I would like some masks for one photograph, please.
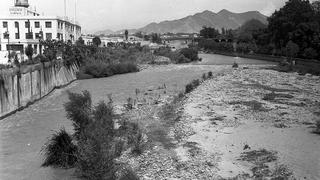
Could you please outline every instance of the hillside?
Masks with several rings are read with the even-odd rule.
[[[257,11],[252,11],[241,13],[234,13],[224,9],[217,13],[212,12],[210,11],[206,11],[185,17],[181,19],[169,21],[163,21],[159,23],[151,23],[146,26],[139,29],[130,31],[130,32],[143,31],[141,32],[152,33],[152,32],[159,33],[164,33],[168,32],[175,33],[196,33],[200,31],[203,26],[214,27],[219,29],[223,28],[232,29],[236,29],[243,25],[246,22],[252,19],[260,20],[263,24],[267,24],[267,17]],[[98,34],[100,33],[95,33]]]

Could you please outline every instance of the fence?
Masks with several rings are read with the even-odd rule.
[[[14,68],[2,70],[0,72],[0,119],[5,117],[19,110],[24,108],[38,100],[47,95],[56,88],[58,88],[67,85],[76,79],[76,73],[78,72],[79,68],[75,63],[69,67],[64,66],[61,61],[55,61],[53,62],[48,62],[46,63],[33,65],[21,68]]]

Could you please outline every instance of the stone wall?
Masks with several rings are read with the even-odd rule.
[[[47,95],[56,88],[58,88],[67,85],[76,79],[76,73],[78,72],[79,68],[75,63],[69,67],[64,66],[62,62],[56,61],[42,64],[38,64],[25,67],[8,69],[0,71],[0,119],[23,108]]]

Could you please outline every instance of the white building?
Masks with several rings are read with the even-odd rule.
[[[29,9],[28,0],[15,0],[15,6],[9,9],[9,15],[6,17],[0,17],[0,63],[7,62],[8,60],[8,53],[14,51],[24,54],[25,48],[30,44],[34,49],[34,53],[35,55],[39,54],[40,50],[40,40],[49,40],[53,39],[66,41],[71,41],[73,44],[81,35],[81,26],[77,23],[70,20],[66,17],[50,16],[43,16],[33,10]],[[5,58],[7,60],[2,60]]]

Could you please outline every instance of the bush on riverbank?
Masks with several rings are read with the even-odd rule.
[[[139,70],[136,63],[130,62],[126,62],[114,64],[110,64],[99,61],[93,60],[95,59],[91,59],[86,62],[86,65],[82,66],[80,72],[83,74],[90,75],[94,77],[94,78],[98,78],[107,77],[118,74],[122,74],[134,72],[138,72]]]
[[[186,57],[187,58],[191,60],[192,61],[198,61],[199,59],[198,55],[198,51],[196,49],[190,48],[184,48],[180,50],[179,53],[180,53]]]
[[[98,49],[98,51],[91,56],[86,58],[80,69],[79,78],[83,77],[84,78],[88,78],[91,76],[95,78],[108,77],[113,75],[120,74],[135,72],[139,71],[137,64],[140,63],[150,63],[155,60],[155,56],[146,48],[141,47],[137,45],[135,46],[130,46],[123,48],[124,47],[108,48],[104,48]]]
[[[158,56],[162,56],[170,58],[170,60],[174,63],[178,64],[185,63],[190,63],[190,62],[199,60],[198,53],[199,52],[195,49],[191,48],[185,48],[177,51],[173,51],[168,47],[162,47],[154,51],[154,54]]]
[[[122,153],[125,149],[131,148],[133,153],[140,154],[144,151],[144,144],[143,133],[138,124],[123,120],[119,124],[120,128],[116,128],[116,119],[113,110],[112,100],[108,103],[101,102],[96,106],[93,107],[90,93],[86,90],[81,94],[69,93],[69,101],[65,105],[65,109],[67,113],[67,118],[73,122],[74,130],[75,132],[72,138],[63,131],[59,135],[55,135],[49,142],[50,146],[44,149],[46,162],[45,160],[44,166],[55,166],[69,168],[74,167],[78,176],[91,180],[112,179],[117,179],[122,176],[126,177],[127,176],[117,171],[126,167],[122,164],[118,163],[116,160]],[[136,177],[131,170],[128,177]],[[73,145],[73,140],[76,142]],[[69,160],[73,157],[72,161]]]

